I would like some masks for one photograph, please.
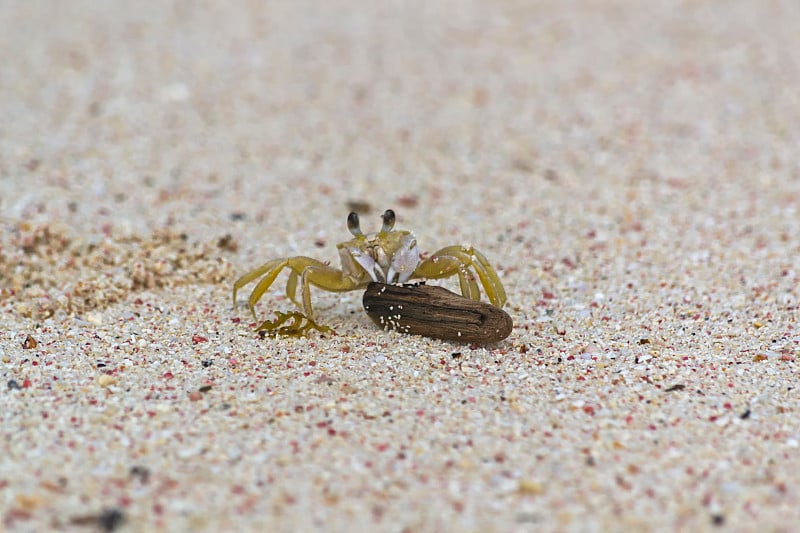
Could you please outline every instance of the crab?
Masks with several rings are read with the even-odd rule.
[[[290,269],[285,294],[303,312],[290,315],[297,320],[308,319],[307,326],[294,326],[286,331],[278,329],[277,333],[292,335],[303,334],[310,327],[327,330],[314,322],[310,288],[314,286],[330,292],[343,292],[367,288],[370,282],[401,284],[418,279],[441,279],[458,275],[462,296],[479,301],[481,296],[475,273],[490,302],[501,309],[506,301],[506,293],[497,273],[482,253],[469,245],[453,245],[442,248],[426,259],[421,259],[415,236],[407,230],[394,230],[396,218],[394,211],[388,208],[382,215],[382,229],[376,233],[362,234],[358,214],[352,211],[347,217],[347,226],[354,239],[337,244],[342,269],[338,269],[313,258],[302,256],[274,259],[245,274],[235,281],[233,288],[233,301],[235,306],[237,292],[248,284],[261,277],[249,296],[248,306],[255,319],[255,306],[283,269]],[[279,325],[288,318],[286,314],[277,313],[278,319],[274,322],[265,321],[258,329],[276,332]],[[301,300],[297,298],[298,283],[301,288]]]

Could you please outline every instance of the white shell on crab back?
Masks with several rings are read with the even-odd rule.
[[[343,267],[347,269],[346,265],[352,258],[363,268],[373,281],[384,283],[403,283],[409,280],[420,261],[416,238],[410,234],[402,236],[400,247],[390,256],[379,246],[365,250],[357,248],[348,248],[340,251]]]

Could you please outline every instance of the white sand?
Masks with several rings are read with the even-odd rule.
[[[0,11],[0,443],[0,527],[18,532],[103,526],[114,527],[113,509],[129,531],[451,531],[794,530],[800,522],[798,358],[798,203],[800,199],[800,35],[798,2],[318,2],[7,2]],[[471,241],[501,272],[516,328],[507,341],[485,349],[382,332],[362,313],[359,293],[313,293],[318,318],[338,334],[276,341],[254,335],[244,296],[234,310],[229,297],[234,278],[270,258],[303,254],[336,263],[336,243],[349,238],[344,220],[353,200],[369,204],[363,229],[377,229],[383,208],[395,208],[399,227],[415,230],[422,250]],[[293,309],[283,296],[284,275],[257,308],[260,318]]]

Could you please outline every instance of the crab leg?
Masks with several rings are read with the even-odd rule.
[[[354,290],[366,285],[366,284],[346,274],[340,270],[336,269],[315,260],[315,263],[307,266],[302,270],[301,279],[302,288],[303,308],[308,318],[313,318],[313,310],[311,304],[310,286],[313,285],[330,292],[342,292]]]
[[[292,270],[289,276],[286,287],[286,295],[296,306],[300,307],[300,304],[296,298],[296,293],[299,276],[298,271]]]
[[[284,265],[280,264],[286,261],[285,259],[277,259],[268,262],[253,270],[245,274],[238,279],[236,281],[233,286],[233,303],[235,306],[237,293],[241,288],[268,272],[273,271],[280,265],[278,272]],[[273,272],[272,281],[277,276],[277,272]]]
[[[302,308],[308,318],[313,318],[313,310],[310,297],[310,285],[315,285],[325,290],[333,292],[354,290],[361,285],[359,281],[313,258],[299,256],[289,258],[273,260],[244,275],[234,283],[234,304],[237,291],[249,283],[262,276],[248,298],[248,305],[255,319],[255,305],[269,288],[283,269],[287,268],[291,269],[286,288],[286,294],[295,304]],[[296,300],[296,293],[298,280],[302,286],[302,305]]]
[[[295,295],[298,275],[297,270],[292,267],[300,263],[316,262],[316,260],[306,257],[299,256],[297,257],[272,260],[240,277],[234,284],[233,295],[235,305],[237,291],[259,277],[263,276],[251,293],[248,301],[248,305],[255,319],[255,305],[272,284],[282,270],[287,267],[292,268],[286,291],[290,299],[297,304]]]
[[[436,279],[448,277],[458,273],[462,294],[466,297],[476,300],[480,298],[478,287],[471,273],[466,269],[473,268],[477,274],[491,303],[498,307],[502,307],[506,301],[506,293],[497,273],[482,253],[470,246],[448,246],[434,253],[432,257],[425,260],[416,267],[413,277]]]
[[[480,300],[480,290],[475,280],[475,276],[466,268],[466,266],[460,258],[446,255],[440,255],[437,251],[437,255],[419,264],[415,270],[412,278],[440,279],[449,277],[458,274],[461,292],[464,297],[476,300]]]

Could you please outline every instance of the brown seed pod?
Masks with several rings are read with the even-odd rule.
[[[512,319],[504,310],[485,302],[469,299],[438,286],[418,285],[393,285],[373,282],[369,284],[363,296],[363,306],[369,317],[380,327],[405,333],[452,341],[485,344],[501,341],[509,335],[513,327]]]

